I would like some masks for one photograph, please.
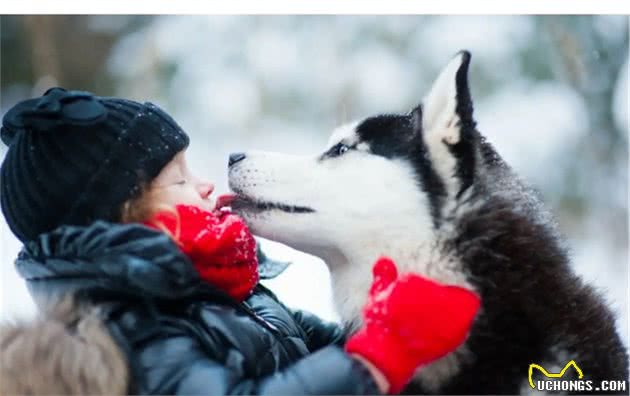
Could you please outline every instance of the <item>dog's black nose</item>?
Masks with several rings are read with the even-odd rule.
[[[230,167],[246,158],[246,155],[243,153],[231,153],[229,156],[228,167]]]

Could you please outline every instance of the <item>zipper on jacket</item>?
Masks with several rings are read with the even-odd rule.
[[[212,294],[202,293],[211,298],[215,298],[220,297],[224,302],[233,307],[244,312],[262,325],[268,330],[278,339],[278,335],[279,329],[274,325],[269,322],[256,312],[248,305],[246,301],[238,302],[230,297],[225,293],[219,290],[214,289]]]
[[[251,316],[258,320],[262,324],[274,333],[279,331],[279,330],[276,326],[269,322],[260,315],[253,310],[246,302],[242,302],[240,305],[244,311],[245,311]]]

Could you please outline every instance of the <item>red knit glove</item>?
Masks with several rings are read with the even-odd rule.
[[[369,293],[368,301],[363,311],[364,326],[350,338],[346,345],[347,352],[360,355],[379,369],[388,380],[390,386],[389,393],[399,393],[409,381],[418,367],[431,362],[447,354],[457,348],[465,340],[480,305],[480,298],[474,293],[461,287],[444,285],[415,274],[408,274],[398,277],[396,266],[393,261],[387,258],[380,258],[373,267],[374,280]]]
[[[167,232],[190,259],[202,278],[217,287],[221,288],[237,300],[241,301],[249,295],[258,281],[258,264],[256,252],[256,242],[242,219],[236,215],[228,212],[209,212],[194,206],[186,205],[177,205],[174,211],[164,211],[157,214],[144,224]]]

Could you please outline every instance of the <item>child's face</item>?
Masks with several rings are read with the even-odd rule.
[[[151,183],[149,187],[150,206],[154,208],[169,207],[173,207],[179,204],[184,204],[197,206],[207,210],[214,210],[214,203],[210,196],[214,189],[214,185],[207,181],[199,179],[191,173],[187,166],[185,156],[185,152],[181,151],[164,167],[158,175]]]

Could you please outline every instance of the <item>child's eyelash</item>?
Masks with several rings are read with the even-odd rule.
[[[179,181],[175,184],[182,185],[187,183],[187,180],[185,179],[183,179]]]

